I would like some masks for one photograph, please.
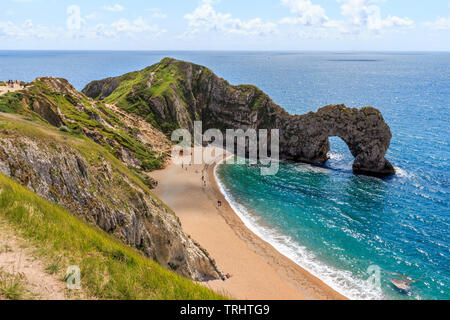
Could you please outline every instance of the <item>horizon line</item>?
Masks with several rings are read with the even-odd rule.
[[[450,50],[354,50],[350,49],[336,50],[331,49],[323,50],[303,50],[291,49],[269,50],[244,50],[246,49],[238,50],[229,49],[223,50],[194,50],[174,49],[142,50],[132,50],[110,49],[0,49],[0,52],[28,51],[39,51],[43,52],[48,51],[71,52],[257,52],[274,52],[272,53],[281,52],[318,52],[357,53],[384,53],[388,52],[397,53],[401,53],[405,52],[410,53],[450,53]]]

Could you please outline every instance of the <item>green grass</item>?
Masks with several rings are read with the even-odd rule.
[[[118,159],[106,148],[101,146],[84,136],[64,132],[46,123],[30,121],[26,119],[14,119],[6,118],[0,115],[0,136],[21,135],[30,137],[34,139],[39,139],[43,141],[47,144],[54,147],[67,145],[77,150],[87,162],[100,164],[103,159],[110,163],[113,169],[131,180],[143,190],[148,193],[173,215],[178,218],[171,208],[168,206],[154,194],[150,190],[147,179],[141,171],[137,170],[130,170],[123,162]]]
[[[49,274],[54,275],[52,274],[57,274],[60,270],[59,263],[57,262],[52,262],[46,267],[45,271]]]
[[[186,75],[183,69],[185,63],[179,61],[175,63],[169,57],[160,62],[143,70],[130,73],[124,75],[119,78],[119,85],[105,100],[106,103],[114,103],[121,108],[130,113],[136,114],[142,117],[156,128],[167,134],[171,134],[174,130],[179,128],[176,118],[170,119],[165,119],[153,110],[150,101],[154,99],[159,99],[162,104],[167,104],[167,101],[174,101],[175,96],[188,108],[189,103],[186,97],[188,93],[185,87]],[[148,82],[151,78],[151,87],[148,86]],[[165,114],[166,117],[171,115]]]
[[[134,113],[144,118],[155,127],[167,135],[171,133],[180,126],[176,117],[171,114],[172,104],[176,101],[184,105],[190,115],[192,120],[198,119],[200,115],[190,108],[194,103],[193,96],[205,89],[201,85],[209,82],[214,73],[208,68],[168,58],[165,58],[160,62],[145,69],[138,71],[126,74],[118,78],[118,86],[109,96],[105,98],[106,102],[115,104],[129,113]],[[267,104],[268,96],[255,86],[251,85],[247,85],[231,86],[226,80],[225,82],[231,95],[249,96],[251,99],[247,106],[252,110],[260,110],[263,105]],[[156,99],[161,106],[165,113],[162,115],[153,107]],[[191,89],[187,88],[188,74],[192,74]],[[224,108],[229,109],[235,107],[233,104],[228,104],[224,101]],[[148,85],[151,79],[151,86]],[[216,126],[218,129],[222,126]]]
[[[33,112],[30,107],[35,101],[48,104],[57,107],[70,121],[64,126],[64,131],[70,132],[77,135],[83,135],[83,128],[96,133],[101,137],[104,144],[114,142],[113,145],[109,146],[111,150],[123,147],[142,163],[142,169],[146,171],[151,171],[162,168],[166,159],[156,152],[143,145],[139,140],[132,135],[131,129],[126,126],[120,121],[119,117],[105,107],[103,103],[97,103],[93,106],[83,94],[81,98],[61,93],[55,93],[42,82],[36,80],[31,87],[26,90],[19,93],[9,93],[0,97],[0,112],[22,114],[41,122],[43,119]],[[114,128],[105,126],[104,124],[96,120],[101,118]],[[84,105],[84,111],[79,110],[79,104]],[[27,104],[22,102],[23,97]]]
[[[51,261],[57,261],[58,266],[50,264],[47,269],[48,272],[58,272],[65,269],[70,265],[77,265],[81,268],[82,288],[90,296],[100,299],[223,299],[223,297],[198,284],[177,275],[165,269],[96,227],[89,225],[60,207],[44,200],[7,177],[0,175],[0,215],[26,239],[39,249],[40,256]],[[11,283],[1,287],[1,295],[15,299],[20,298],[21,286]]]
[[[21,93],[15,92],[10,92],[0,96],[0,112],[10,113],[14,113],[18,112],[21,108],[21,101],[22,97]]]
[[[25,299],[28,294],[27,290],[25,288],[25,283],[24,277],[16,274],[11,274],[0,270],[0,297],[10,300],[16,300]]]
[[[133,72],[124,75],[120,77],[120,86],[109,96],[105,99],[106,104],[107,103],[114,103],[118,101],[129,93],[136,84],[140,83],[143,79],[143,74],[140,72]]]

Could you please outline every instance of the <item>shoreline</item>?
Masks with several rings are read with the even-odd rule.
[[[158,187],[152,191],[174,210],[180,219],[184,231],[201,244],[211,255],[215,259],[218,266],[225,274],[229,273],[233,276],[226,281],[217,280],[204,283],[207,287],[236,299],[251,300],[346,300],[347,298],[295,263],[249,229],[234,210],[220,189],[215,175],[216,163],[210,166],[200,165],[193,165],[182,168],[170,162],[165,169],[159,170],[151,173],[152,177],[159,181]],[[205,175],[206,187],[202,185],[202,175]],[[218,207],[218,200],[222,201],[222,206]]]

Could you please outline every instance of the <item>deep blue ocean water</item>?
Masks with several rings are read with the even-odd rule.
[[[394,135],[387,157],[398,170],[398,175],[385,179],[352,175],[352,157],[346,145],[338,138],[331,138],[331,159],[325,167],[314,167],[304,164],[282,163],[277,176],[261,177],[257,168],[233,165],[220,165],[217,170],[222,186],[232,204],[249,227],[289,257],[347,296],[354,298],[433,299],[450,299],[450,210],[449,206],[450,106],[450,53],[399,52],[395,53],[305,52],[76,52],[26,52],[0,51],[0,79],[9,79],[30,81],[37,77],[50,75],[67,78],[79,90],[92,80],[121,74],[146,67],[167,56],[186,60],[208,66],[220,76],[235,84],[255,84],[271,96],[274,101],[292,113],[305,113],[328,104],[344,103],[352,107],[371,105],[381,110]],[[410,295],[399,294],[389,283],[393,273],[405,274],[415,280]],[[381,289],[369,286],[367,268],[372,265],[381,267]]]

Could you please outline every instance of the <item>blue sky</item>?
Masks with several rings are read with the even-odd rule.
[[[450,51],[450,0],[236,0],[129,0],[125,1],[87,0],[0,0],[0,50],[6,49],[115,50],[422,50]]]

